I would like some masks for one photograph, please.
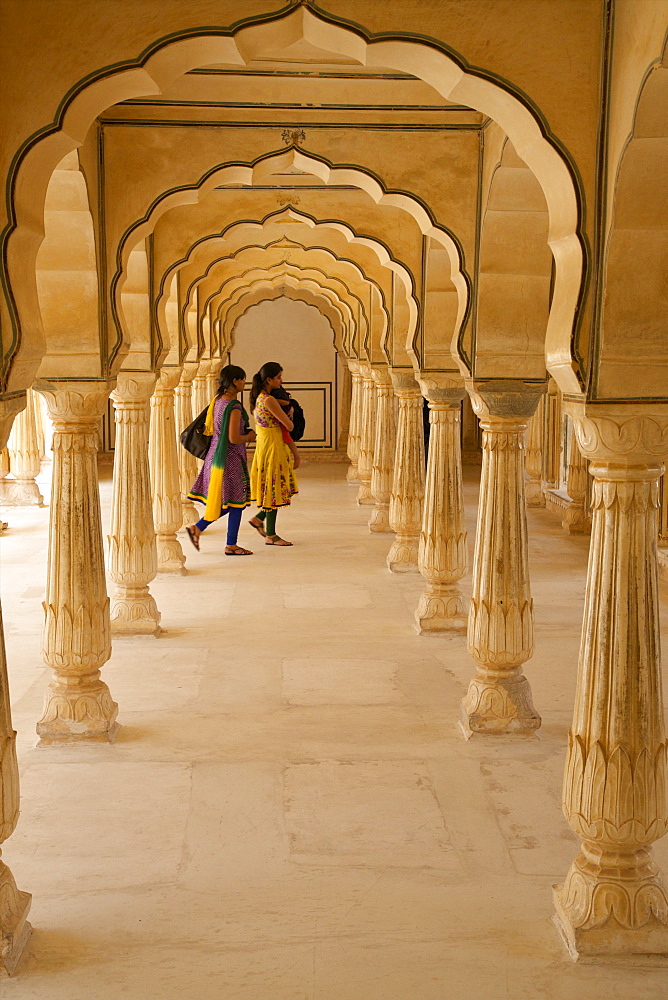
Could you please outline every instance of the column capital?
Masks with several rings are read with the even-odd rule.
[[[116,386],[111,393],[111,397],[115,404],[120,405],[131,403],[146,403],[153,393],[157,379],[157,372],[120,372],[117,378]]]
[[[0,451],[6,447],[13,422],[16,415],[24,409],[26,405],[26,392],[0,399]]]
[[[631,408],[623,407],[588,407],[584,404],[573,401],[565,401],[565,408],[572,420],[580,449],[584,455],[594,463],[612,463],[616,465],[620,474],[625,467],[649,466],[656,477],[662,475],[662,463],[668,456],[668,411],[664,408],[638,405]]]
[[[451,372],[421,372],[416,376],[423,395],[431,404],[453,408],[459,408],[466,391],[463,379],[457,373]]]
[[[374,363],[371,367],[371,375],[377,388],[392,388],[392,382],[389,367],[386,365]]]
[[[393,387],[397,395],[403,396],[408,398],[413,397],[421,397],[422,394],[413,369],[407,369],[391,368],[390,373]]]
[[[171,391],[177,387],[181,377],[181,366],[172,366],[168,367],[164,367],[159,371],[156,387],[156,392],[163,390]]]
[[[45,398],[51,419],[56,430],[63,424],[96,422],[105,412],[110,392],[115,386],[116,378],[108,380],[84,381],[57,381],[38,380],[34,386]]]
[[[347,358],[346,360],[349,369],[352,375],[359,375],[359,363],[358,359],[352,358]]]
[[[473,410],[480,419],[496,417],[527,421],[535,412],[541,397],[545,391],[545,384],[529,383],[514,379],[481,381],[473,379],[466,379],[466,388],[470,396]]]
[[[199,369],[199,362],[195,361],[187,361],[183,363],[181,374],[181,382],[186,383],[191,383],[197,374]]]

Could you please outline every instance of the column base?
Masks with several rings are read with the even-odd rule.
[[[385,504],[376,504],[371,513],[368,524],[370,532],[383,533],[387,533],[392,531],[389,521],[389,503]]]
[[[189,526],[197,522],[200,518],[200,514],[192,502],[182,501],[183,523],[183,527]]]
[[[386,561],[389,571],[395,573],[410,572],[419,573],[418,564],[418,556],[419,536],[416,532],[415,536],[397,535],[392,545]]]
[[[562,522],[562,526],[567,533],[571,535],[584,535],[591,534],[591,521],[588,517],[583,507],[572,504],[566,509]]]
[[[489,735],[507,735],[534,736],[542,721],[533,705],[530,685],[526,677],[521,673],[506,677],[475,677],[471,680],[467,694],[461,703],[462,712],[460,725],[464,734],[467,739],[476,734]]]
[[[119,727],[117,721],[118,706],[113,700],[106,684],[100,680],[88,685],[73,680],[72,686],[56,681],[52,682],[46,690],[44,713],[36,728],[41,745],[86,741],[93,742],[114,742]]]
[[[13,975],[23,951],[33,929],[27,919],[31,904],[31,894],[19,890],[8,867],[0,860],[0,977]]]
[[[643,877],[625,877],[609,872],[593,873],[583,853],[576,858],[564,883],[553,887],[553,898],[556,911],[555,923],[573,960],[597,956],[620,957],[660,956],[668,962],[668,895],[662,874],[651,861],[648,850],[641,849],[648,861]]]
[[[428,586],[420,598],[415,614],[415,628],[418,634],[424,635],[445,633],[466,634],[468,617],[464,609],[461,595],[455,586],[433,584]]]
[[[346,474],[346,478],[347,482],[351,485],[359,485],[360,481],[358,468],[356,464],[351,464],[348,469]]]
[[[185,562],[185,556],[179,542],[174,534],[169,535],[157,535],[156,540],[157,544],[158,574],[186,575]]]
[[[527,507],[546,507],[546,502],[541,482],[527,480],[525,483],[525,501]]]
[[[41,507],[45,506],[43,498],[38,485],[34,480],[15,480],[5,479],[0,482],[0,505],[7,506],[36,506]]]
[[[358,505],[375,505],[376,501],[374,496],[371,491],[370,482],[361,481],[359,485],[357,500]]]
[[[119,592],[111,597],[110,608],[110,619],[112,635],[118,636],[137,635],[151,635],[158,636],[161,632],[160,624],[161,615],[154,599],[146,586],[142,588],[119,588]]]

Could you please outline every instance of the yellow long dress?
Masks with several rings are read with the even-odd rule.
[[[290,505],[291,497],[298,493],[298,486],[294,471],[294,466],[292,453],[283,439],[282,426],[265,405],[269,395],[263,391],[258,396],[254,413],[257,438],[250,478],[252,499],[260,507],[267,510]]]

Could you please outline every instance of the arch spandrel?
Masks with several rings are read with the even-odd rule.
[[[665,179],[668,174],[668,68],[657,66],[646,79],[639,97],[635,121],[639,124],[638,134],[634,131],[622,157],[615,187],[612,221],[608,238],[605,271],[605,287],[601,309],[601,325],[596,349],[592,395],[599,400],[631,400],[668,399],[668,336],[665,328],[668,309],[668,211],[666,199],[657,199],[657,192],[665,188]]]
[[[490,181],[485,200],[485,210],[482,218],[478,281],[477,326],[471,353],[473,378],[515,378],[527,380],[544,380],[546,376],[545,341],[549,312],[552,260],[548,245],[548,223],[547,206],[536,178],[518,156],[509,140],[505,140],[500,150],[493,149],[498,161],[489,172]]]
[[[45,238],[40,246],[36,262],[36,281],[44,340],[44,353],[39,370],[39,378],[79,377],[97,378],[102,376],[100,315],[98,297],[98,266],[96,245],[85,180],[80,170],[76,151],[65,156],[53,173],[46,193],[44,219]]]

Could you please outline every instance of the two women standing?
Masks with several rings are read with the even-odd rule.
[[[289,435],[293,422],[270,392],[282,384],[282,367],[272,361],[264,365],[254,377],[251,392],[251,402],[257,426],[257,446],[249,478],[246,459],[246,443],[256,440],[256,433],[248,428],[248,417],[237,397],[244,389],[246,374],[239,366],[229,365],[222,369],[218,393],[209,407],[205,430],[212,438],[203,466],[188,496],[192,500],[205,504],[204,517],[186,529],[192,543],[198,550],[200,534],[215,520],[223,516],[228,516],[226,555],[235,556],[251,555],[251,551],[238,546],[237,541],[242,512],[254,498],[261,510],[249,523],[265,538],[268,545],[288,546],[292,544],[276,535],[276,516],[278,507],[289,505],[291,496],[298,492],[294,469],[300,461]]]

